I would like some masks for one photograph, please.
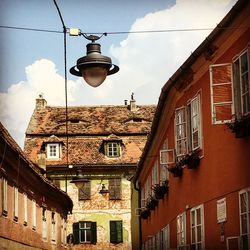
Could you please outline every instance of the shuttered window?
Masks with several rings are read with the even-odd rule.
[[[2,212],[4,216],[7,216],[8,212],[8,187],[7,180],[4,178],[2,178],[2,208],[3,212]]]
[[[91,199],[91,182],[89,181],[90,182],[85,182],[83,187],[79,188],[78,192],[79,200],[84,200]]]
[[[73,223],[73,238],[74,244],[85,243],[90,243],[95,244],[97,241],[97,235],[96,222],[83,221],[79,221],[81,222]]]
[[[234,113],[233,105],[232,90],[232,69],[231,64],[227,63],[228,64],[211,65],[210,68],[210,77],[211,99],[212,121],[213,124],[218,124],[227,122],[231,121],[233,113]]]
[[[123,242],[123,234],[122,221],[110,221],[110,242],[113,243],[119,243]]]
[[[121,179],[109,179],[109,199],[112,200],[121,199]]]

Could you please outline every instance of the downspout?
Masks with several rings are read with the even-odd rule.
[[[139,187],[136,186],[136,184],[137,180],[135,180],[134,182],[133,180],[134,188],[138,193],[138,208],[140,208],[141,194],[141,188],[140,183],[138,183]],[[139,216],[139,249],[142,249],[142,232],[141,227],[142,229],[141,223],[141,219]]]

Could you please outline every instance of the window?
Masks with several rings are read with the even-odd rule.
[[[59,143],[48,143],[47,146],[47,159],[56,159],[60,158],[60,147]]]
[[[185,249],[186,239],[186,216],[185,212],[177,216],[177,245],[179,250],[184,249]]]
[[[171,164],[175,162],[174,150],[172,149],[168,149],[168,140],[167,138],[164,142],[160,151],[160,181],[161,183],[169,179],[169,172],[167,170],[168,164]]]
[[[217,65],[211,65],[210,68],[210,85],[211,93],[212,117],[212,121],[214,124],[218,124],[230,121],[232,118],[233,111],[232,88],[232,82],[231,78],[232,74],[232,69],[231,64],[221,64]]]
[[[34,229],[35,231],[36,227],[36,201],[34,200],[32,200],[32,229]]]
[[[85,182],[83,187],[79,188],[78,191],[78,196],[79,200],[87,200],[91,198],[91,182],[89,181],[87,182]]]
[[[250,68],[249,61],[250,55],[248,55],[250,49],[243,51],[243,53],[233,62],[233,77],[235,96],[235,106],[237,118],[239,118],[250,113],[250,81],[249,74]]]
[[[27,215],[28,201],[27,194],[25,193],[23,193],[23,213],[24,223],[23,221],[24,225],[27,225]]]
[[[154,164],[154,166],[152,170],[152,186],[156,185],[154,184],[159,184],[158,168],[158,161],[156,160]]]
[[[7,216],[8,212],[8,184],[6,179],[4,178],[2,178],[2,212],[4,216]]]
[[[42,239],[45,240],[47,239],[47,213],[46,208],[43,207],[42,210]]]
[[[110,200],[114,200],[121,199],[121,179],[109,179],[109,198]]]
[[[250,249],[250,188],[246,189],[239,192],[240,206],[240,230],[242,249],[245,250]]]
[[[183,155],[187,154],[187,123],[186,112],[186,108],[184,107],[176,110],[175,118],[176,124],[176,153],[178,157],[185,156]]]
[[[117,142],[107,142],[105,146],[106,152],[105,151],[106,156],[111,157],[119,157],[120,155],[120,144]]]
[[[191,209],[190,214],[191,232],[191,249],[204,249],[204,230],[203,211],[203,205],[196,207]]]
[[[123,232],[122,221],[110,221],[110,242],[113,243],[119,243],[123,242]]]
[[[73,223],[73,234],[74,242],[75,244],[84,243],[90,243],[95,244],[97,241],[97,237],[96,222],[91,222],[79,221],[81,222]]]
[[[14,212],[13,216],[14,214],[14,220],[17,221],[18,221],[18,188],[14,186],[13,188],[14,196],[14,204],[13,202],[14,206],[13,204],[14,211],[12,212]]]
[[[197,149],[201,148],[201,122],[200,99],[200,93],[188,102],[186,106],[181,108],[177,109],[175,114],[176,130],[176,152],[177,160],[179,160],[187,154],[196,150]]]
[[[218,124],[227,122],[232,121],[234,115],[238,120],[247,115],[250,114],[250,80],[249,76],[250,66],[249,59],[250,49],[246,48],[240,55],[236,57],[233,63],[229,63],[214,65],[210,65],[210,80],[211,96],[212,116],[212,120],[213,124]]]
[[[169,229],[169,225],[168,225],[162,229],[161,232],[161,249],[164,250],[168,250],[170,247],[170,242]]]
[[[56,241],[56,216],[55,212],[52,212],[51,215],[51,241],[54,242]]]

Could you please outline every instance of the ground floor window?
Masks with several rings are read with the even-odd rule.
[[[97,242],[97,237],[96,222],[83,221],[79,221],[81,222],[73,223],[73,239],[75,244],[84,243],[91,243],[93,244]]]
[[[191,233],[191,249],[198,250],[204,249],[204,220],[203,209],[203,205],[200,205],[200,206],[192,208],[190,212]]]
[[[250,249],[250,188],[246,189],[245,189],[239,192],[239,197],[240,203],[239,201],[240,207],[240,229],[241,241],[242,249],[245,250]]]
[[[110,242],[113,243],[119,243],[123,242],[123,232],[122,221],[110,221]]]

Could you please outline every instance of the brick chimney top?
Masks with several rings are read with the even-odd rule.
[[[36,109],[39,109],[37,110],[45,108],[47,104],[47,102],[44,98],[43,94],[41,94],[43,93],[39,94],[39,96],[36,100]]]
[[[134,98],[134,93],[131,94],[130,106],[129,107],[131,111],[136,111],[136,100]]]

